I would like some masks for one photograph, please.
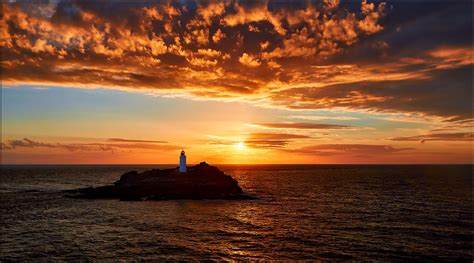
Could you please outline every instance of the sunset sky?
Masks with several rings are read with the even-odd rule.
[[[326,0],[315,1],[273,1],[222,2],[166,1],[155,2],[109,1],[53,1],[36,4],[20,1],[2,1],[1,19],[2,119],[2,163],[55,163],[132,164],[176,163],[183,147],[190,163],[206,161],[212,164],[229,163],[473,163],[473,78],[472,3],[468,1],[395,1],[379,2]]]

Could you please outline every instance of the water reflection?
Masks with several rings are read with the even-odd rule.
[[[386,167],[330,166],[266,166],[226,166],[224,170],[238,179],[245,190],[262,198],[256,201],[204,201],[122,202],[114,200],[78,200],[62,198],[59,190],[86,184],[98,185],[115,180],[117,175],[130,167],[92,168],[71,167],[9,170],[1,179],[8,177],[8,183],[2,185],[1,217],[2,221],[2,260],[44,259],[57,260],[88,259],[112,260],[119,259],[166,260],[194,260],[203,259],[226,260],[274,259],[351,260],[453,260],[470,261],[472,242],[472,167],[428,167],[390,166]]]

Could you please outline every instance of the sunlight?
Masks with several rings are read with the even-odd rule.
[[[239,142],[235,144],[235,146],[238,150],[242,150],[246,148],[245,144],[243,142]]]

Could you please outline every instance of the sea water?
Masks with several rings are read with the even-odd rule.
[[[114,183],[122,173],[132,170],[142,171],[152,168],[170,168],[162,165],[135,166],[131,165],[65,166],[3,166],[1,176],[1,261],[44,260],[247,260],[344,260],[367,261],[460,261],[471,262],[473,257],[472,182],[472,165],[223,165],[217,166],[236,179],[244,191],[260,199],[247,201],[154,201],[82,200],[63,198],[63,190]]]

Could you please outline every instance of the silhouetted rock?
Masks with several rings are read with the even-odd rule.
[[[93,188],[91,187],[68,191],[67,197],[87,199],[102,199],[139,200],[166,200],[189,199],[253,199],[255,198],[244,194],[237,181],[230,176],[225,174],[216,167],[211,166],[202,161],[199,165],[188,167],[186,173],[179,173],[177,168],[164,170],[154,169],[139,173],[135,171],[131,171],[122,175],[121,178],[112,185]]]

